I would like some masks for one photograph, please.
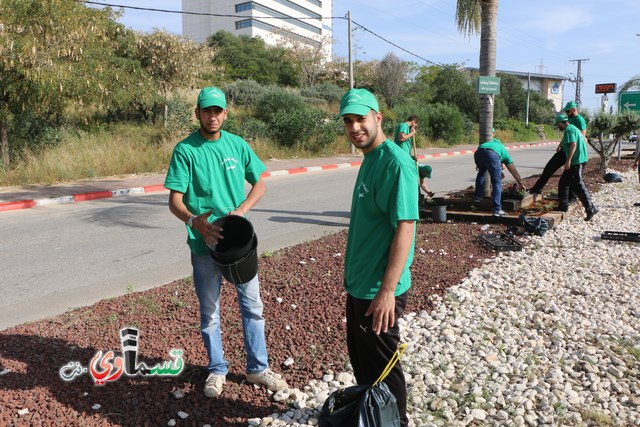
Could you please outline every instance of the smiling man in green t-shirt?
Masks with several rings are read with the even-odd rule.
[[[418,193],[415,188],[418,177],[416,167],[410,156],[405,155],[394,142],[386,138],[381,128],[382,118],[376,98],[365,89],[352,89],[341,98],[340,110],[348,140],[363,151],[364,158],[354,187],[345,259],[344,284],[347,294],[346,312],[347,324],[347,342],[350,359],[358,384],[373,384],[395,352],[400,338],[397,320],[402,314],[406,305],[411,280],[409,268],[413,260],[415,231],[415,223],[418,218]],[[402,426],[407,425],[406,408],[406,385],[401,365],[397,363],[384,381],[396,398]]]

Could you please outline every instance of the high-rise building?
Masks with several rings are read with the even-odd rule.
[[[182,34],[197,42],[205,42],[208,37],[220,30],[227,31],[235,35],[259,36],[269,45],[295,40],[313,46],[320,46],[321,40],[330,40],[332,36],[332,0],[182,0],[182,12],[194,12],[199,14],[182,13]],[[322,43],[325,59],[331,59],[331,42]]]

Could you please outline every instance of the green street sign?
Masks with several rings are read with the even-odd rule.
[[[500,94],[500,77],[479,76],[478,81],[477,94]]]
[[[619,94],[618,105],[618,111],[631,110],[640,111],[640,91],[636,91],[632,92],[623,92]]]

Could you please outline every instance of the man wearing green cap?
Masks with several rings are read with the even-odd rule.
[[[578,108],[576,102],[570,100],[565,106],[564,110],[569,120],[569,124],[576,126],[580,131],[586,142],[587,134],[587,126],[586,121],[583,116],[578,113]]]
[[[382,130],[382,118],[376,98],[365,89],[352,89],[343,96],[340,105],[340,115],[344,120],[346,135],[352,144],[363,151],[364,157],[354,188],[345,258],[344,283],[346,293],[347,343],[350,359],[358,384],[373,384],[392,357],[398,346],[400,338],[397,321],[405,309],[411,281],[409,268],[413,260],[415,231],[415,223],[418,219],[418,193],[415,189],[418,176],[414,162],[392,141],[386,138]],[[406,414],[406,385],[401,364],[396,364],[384,381],[396,398],[402,426],[406,426],[408,422]]]
[[[406,121],[399,124],[396,128],[394,134],[394,142],[400,147],[408,154],[411,156],[412,150],[413,137],[415,136],[417,131],[416,128],[419,122],[419,118],[414,115],[410,115]]]
[[[570,187],[583,205],[586,212],[585,221],[590,221],[599,210],[592,204],[590,194],[583,180],[583,168],[588,159],[587,150],[583,135],[579,129],[574,125],[569,123],[569,119],[566,114],[560,114],[556,116],[555,122],[559,129],[564,132],[560,145],[566,156],[566,161],[564,165],[563,173],[560,179],[558,188],[559,210],[564,211],[568,211],[569,201],[569,191]]]
[[[203,88],[198,97],[195,114],[200,124],[199,129],[177,144],[174,149],[164,186],[170,190],[169,207],[172,213],[186,224],[187,242],[190,248],[195,290],[199,301],[201,333],[208,356],[208,377],[205,382],[204,393],[207,397],[220,397],[228,370],[228,362],[224,359],[220,323],[220,305],[221,271],[209,254],[208,247],[214,247],[224,234],[222,228],[210,224],[216,219],[225,215],[245,215],[262,197],[266,191],[264,183],[260,178],[265,166],[242,138],[221,129],[227,117],[226,99],[224,93],[216,87]],[[264,329],[263,304],[260,298],[257,274],[251,281],[236,286],[243,326],[243,337],[247,355],[246,376],[248,382],[264,385],[271,391],[287,389],[288,385],[280,376],[269,369]],[[245,181],[253,187],[245,198]]]
[[[426,180],[431,178],[432,172],[432,167],[428,165],[418,163],[417,156],[417,152],[414,152],[413,147],[415,147],[414,140],[417,131],[416,128],[419,123],[419,118],[414,115],[410,115],[405,122],[400,123],[396,128],[394,134],[394,142],[415,161],[417,166],[420,180],[420,188],[426,193],[428,197],[433,197],[435,193],[431,192],[428,187]]]
[[[554,155],[545,166],[542,174],[530,190],[530,193],[541,194],[543,188],[554,173],[564,166],[566,160],[566,155],[560,144],[559,144]],[[569,120],[569,123],[577,127],[582,134],[586,142],[586,132],[587,126],[584,117],[577,112],[577,104],[573,101],[569,101],[565,106],[564,110]],[[576,197],[571,189],[570,191],[569,202],[574,201]]]

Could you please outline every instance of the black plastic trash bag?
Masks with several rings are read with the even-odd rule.
[[[623,182],[621,177],[620,175],[616,173],[611,172],[606,174],[605,173],[604,178],[605,182],[610,183],[614,182],[616,183]]]
[[[319,427],[400,427],[400,422],[396,399],[383,381],[382,382],[374,386],[366,385],[357,385],[338,390],[332,393],[325,402],[320,413],[319,422]]]
[[[526,217],[523,213],[519,217],[521,222],[524,227],[525,231],[532,233],[539,236],[543,236],[547,231],[549,227],[548,220],[540,217]]]
[[[373,385],[358,385],[337,390],[330,394],[323,406],[318,419],[320,427],[400,427],[400,418],[396,399],[387,386],[383,381],[393,368],[407,348],[407,344],[400,344],[383,371]]]

